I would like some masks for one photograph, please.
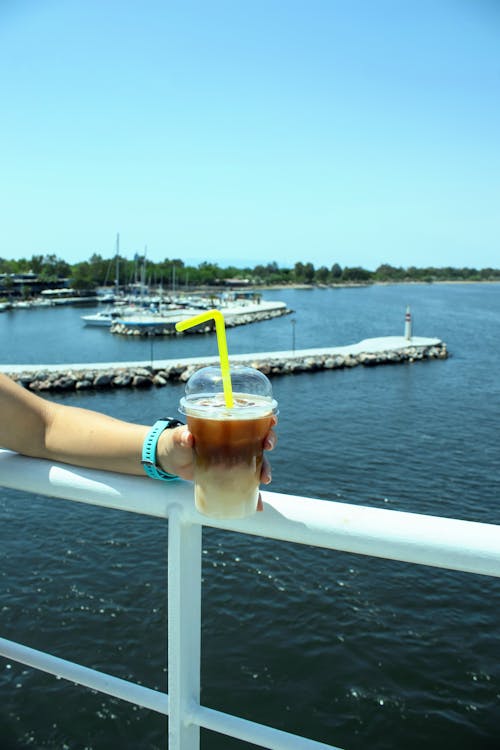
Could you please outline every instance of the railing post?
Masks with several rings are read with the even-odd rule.
[[[200,729],[198,725],[190,723],[189,718],[193,704],[199,705],[200,697],[201,589],[201,552],[202,526],[184,521],[181,506],[174,506],[169,514],[168,551],[168,678],[169,714],[168,750],[199,750]]]

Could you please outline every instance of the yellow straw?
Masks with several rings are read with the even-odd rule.
[[[221,368],[225,404],[228,409],[234,406],[228,353],[226,337],[224,317],[219,310],[213,309],[182,321],[179,321],[175,326],[177,331],[183,331],[202,323],[212,319],[215,321],[216,334]]]

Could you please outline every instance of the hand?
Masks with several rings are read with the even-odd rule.
[[[264,444],[263,445],[264,451],[269,451],[273,450],[277,442],[277,436],[273,429],[277,422],[277,417],[274,416],[272,420],[271,427],[264,440]],[[271,466],[266,456],[264,454],[260,479],[263,484],[269,484],[272,480]]]
[[[180,426],[173,429],[166,430],[162,433],[158,441],[157,458],[159,464],[165,471],[175,474],[184,479],[193,480],[194,476],[194,455],[193,451],[194,439],[187,426]],[[277,418],[273,417],[271,427],[264,440],[263,448],[265,452],[273,450],[277,442],[277,437],[273,428],[277,423]],[[271,466],[266,456],[264,456],[262,466],[260,479],[263,484],[269,484],[272,479]],[[258,510],[262,510],[262,501],[259,493]]]
[[[270,430],[266,436],[264,442],[264,450],[267,451],[273,450],[277,442],[277,436],[273,429],[273,428],[277,423],[277,417],[273,417]],[[264,454],[260,479],[263,484],[269,484],[272,480],[271,466],[266,456]],[[262,513],[263,507],[262,498],[260,492],[259,493],[257,507],[257,511]]]
[[[194,441],[193,436],[186,425],[170,429],[164,430],[158,441],[157,454],[157,459],[161,468],[184,479],[193,480],[194,476],[194,456],[193,449]]]

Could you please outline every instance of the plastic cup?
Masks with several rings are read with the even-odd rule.
[[[243,518],[254,514],[257,508],[264,439],[272,424],[273,415],[277,413],[277,402],[273,399],[271,384],[264,374],[253,368],[242,366],[231,366],[231,378],[233,393],[233,406],[228,409],[224,397],[221,367],[204,367],[193,374],[186,384],[185,394],[180,403],[180,410],[187,418],[187,424],[194,437],[195,467],[195,504],[199,512],[212,518],[223,519]]]

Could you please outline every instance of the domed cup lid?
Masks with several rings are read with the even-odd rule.
[[[208,412],[221,417],[234,416],[238,418],[248,418],[264,413],[277,413],[277,403],[273,398],[271,382],[263,373],[254,368],[241,365],[233,365],[230,369],[234,405],[231,409],[226,407],[223,390],[223,382],[221,368],[217,366],[204,367],[196,371],[189,379],[185,387],[185,396],[181,398],[179,410],[184,414],[191,414],[195,411],[208,417]]]

